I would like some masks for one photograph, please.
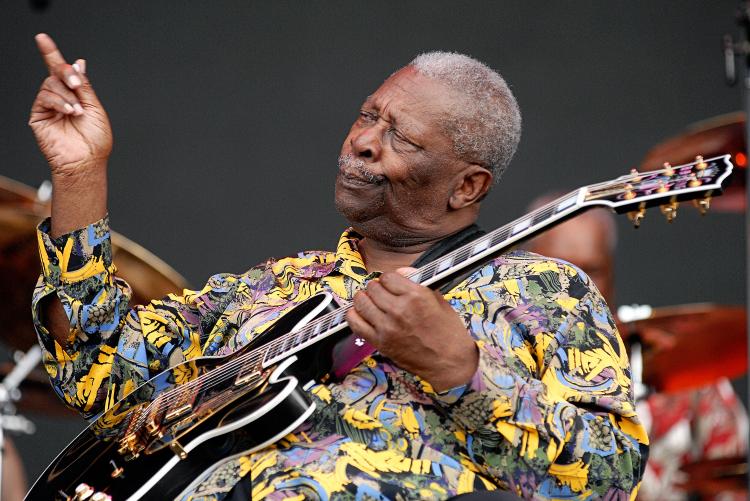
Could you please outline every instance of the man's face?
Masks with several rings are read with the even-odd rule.
[[[613,268],[613,257],[608,245],[605,225],[595,216],[585,213],[549,230],[532,240],[528,246],[529,250],[546,256],[558,258],[571,262],[588,274],[602,294],[610,306],[614,306],[612,302],[614,293]]]
[[[441,117],[448,113],[453,102],[450,92],[442,85],[418,73],[412,67],[406,67],[392,76],[372,95],[364,103],[342,146],[336,185],[336,207],[363,236],[398,245],[407,245],[425,238],[439,236],[441,220],[448,209],[448,202],[461,170],[467,163],[457,159],[453,153],[452,142],[439,126]]]

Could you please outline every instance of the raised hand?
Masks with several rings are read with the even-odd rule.
[[[49,72],[49,76],[45,79],[32,106],[29,123],[41,150],[48,162],[52,171],[53,179],[57,176],[77,176],[85,174],[80,171],[86,168],[105,164],[112,147],[112,134],[109,120],[86,75],[86,62],[80,58],[72,65],[68,64],[52,39],[47,34],[37,34],[36,43]]]

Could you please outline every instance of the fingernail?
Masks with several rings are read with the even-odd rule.
[[[79,103],[77,103],[73,105],[73,107],[77,115],[81,115],[85,112],[84,111],[82,107]]]
[[[74,63],[72,66],[76,71],[80,73],[81,72],[80,65],[79,67],[78,63]]]
[[[75,75],[71,75],[68,79],[69,85],[73,87],[76,87],[81,85],[82,83],[81,79],[79,77]]]
[[[64,109],[66,112],[67,113],[73,113],[75,108],[68,103],[66,103],[65,102]]]

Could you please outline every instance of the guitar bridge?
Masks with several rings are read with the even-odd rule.
[[[179,417],[192,410],[192,404],[185,404],[181,406],[166,413],[165,418],[166,421],[171,421],[176,418]]]

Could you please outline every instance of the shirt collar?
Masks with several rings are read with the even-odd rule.
[[[358,248],[362,236],[351,228],[343,232],[339,240],[335,256],[335,264],[333,270],[354,279],[359,282],[363,282],[369,279],[374,274],[368,274],[363,260]]]

